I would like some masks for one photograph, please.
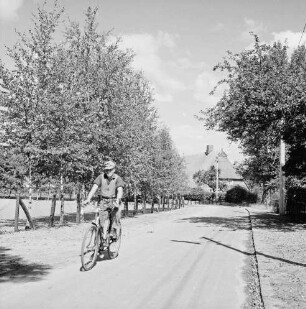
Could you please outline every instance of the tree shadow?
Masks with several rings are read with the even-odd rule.
[[[60,219],[59,215],[54,216],[54,226],[52,227],[69,226],[73,226],[77,224],[76,221],[76,212],[72,213],[69,213],[65,214],[64,219],[63,225],[59,224]],[[0,235],[9,232],[13,232],[14,230],[15,220],[13,219],[0,219]],[[46,228],[50,227],[49,226],[49,216],[44,216],[40,217],[37,217],[33,218],[34,226],[35,224],[35,229]],[[89,222],[95,219],[95,212],[89,212],[84,214],[84,222]],[[26,223],[26,219],[19,219],[18,224],[18,229],[21,230],[25,230]]]
[[[277,214],[273,213],[268,213],[251,213],[253,228],[258,229],[265,229],[281,231],[286,232],[293,232],[298,230],[302,230],[306,228],[306,224],[300,221],[292,220],[292,218],[287,216],[281,216]],[[249,219],[247,215],[245,216],[219,217],[191,217],[182,219],[179,221],[188,221],[191,223],[203,224],[204,227],[211,227],[218,226],[235,231],[236,230],[251,230]]]
[[[183,241],[181,240],[170,240],[173,242],[183,243],[194,244],[201,245],[201,243],[199,242]]]
[[[228,245],[224,244],[220,242],[204,236],[200,238],[211,242],[217,245],[222,246],[229,249],[240,253],[248,256],[252,256],[255,255],[255,252],[249,252],[241,250],[238,249]],[[256,255],[260,255],[270,259],[277,260],[286,263],[298,266],[305,267],[306,267],[306,264],[296,262],[292,261],[282,258],[273,256],[256,251]],[[180,240],[172,240],[170,241],[180,243],[195,244],[200,245],[203,243],[197,242],[188,241]]]
[[[270,259],[277,260],[286,263],[299,266],[306,267],[306,264],[296,262],[292,261],[282,258],[273,256],[256,251],[256,255],[260,255]],[[201,238],[214,243],[217,245],[219,245],[235,251],[249,256],[251,255],[255,255],[255,252],[252,253],[244,251],[238,249],[214,240],[210,238],[202,236]]]
[[[12,250],[4,247],[0,247],[0,284],[8,282],[19,283],[31,282],[40,280],[49,273],[49,271],[52,267],[46,264],[33,263],[29,263],[23,260],[20,256],[12,255],[7,252]]]
[[[306,225],[302,218],[299,219],[299,218],[287,216],[281,216],[277,214],[273,213],[256,213],[252,212],[251,215],[253,228],[258,229],[269,229],[287,232],[293,232],[298,230],[302,230],[306,228]]]
[[[250,226],[249,221],[247,216],[244,217],[240,216],[237,216],[233,217],[194,217],[184,218],[179,221],[188,221],[191,223],[203,224],[203,226],[208,227],[220,226],[234,231],[237,230],[250,230]]]

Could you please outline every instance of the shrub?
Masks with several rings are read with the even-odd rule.
[[[304,187],[292,187],[288,189],[287,194],[287,212],[290,214],[297,214],[306,213],[306,188]]]
[[[235,203],[239,204],[244,202],[251,203],[256,203],[257,201],[257,195],[251,192],[240,186],[236,186],[231,189],[227,191],[225,197],[225,201],[231,203]]]

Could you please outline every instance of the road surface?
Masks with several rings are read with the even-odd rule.
[[[128,220],[134,220],[136,228],[138,219],[123,220],[123,227],[125,231],[119,256],[115,260],[100,259],[92,270],[87,272],[80,271],[80,264],[73,264],[60,269],[55,269],[42,279],[34,282],[12,283],[7,282],[0,285],[0,307],[4,309],[15,308],[27,309],[62,308],[67,309],[74,308],[151,309],[215,308],[220,309],[242,308],[246,301],[246,285],[243,273],[245,272],[247,252],[247,243],[249,239],[249,229],[247,211],[243,208],[215,206],[188,206],[183,209],[170,212],[163,216],[163,220],[157,220],[147,225],[146,230],[134,228],[127,234]]]

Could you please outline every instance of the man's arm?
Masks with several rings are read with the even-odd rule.
[[[97,184],[93,184],[92,188],[84,202],[85,205],[89,203],[94,195],[98,188],[98,185]]]
[[[119,205],[123,195],[123,187],[119,187],[118,186],[117,191],[116,203]]]

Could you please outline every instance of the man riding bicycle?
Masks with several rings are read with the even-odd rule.
[[[121,214],[120,207],[121,201],[123,194],[123,189],[124,183],[121,177],[116,174],[115,175],[116,165],[112,160],[105,162],[104,167],[104,172],[99,175],[95,180],[90,192],[89,193],[86,200],[84,201],[84,205],[88,204],[91,200],[98,188],[100,187],[101,198],[98,204],[99,210],[100,223],[103,229],[103,238],[106,239],[107,232],[107,228],[105,228],[105,221],[110,217],[110,223],[115,230],[114,238],[118,238],[120,231],[120,223],[119,225]]]

